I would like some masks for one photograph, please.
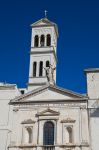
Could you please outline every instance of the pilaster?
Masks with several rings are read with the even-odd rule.
[[[81,139],[82,137],[81,141],[83,144],[84,142],[84,144],[89,142],[89,138],[87,137],[89,137],[88,132],[88,120],[87,109],[85,108],[81,108]]]

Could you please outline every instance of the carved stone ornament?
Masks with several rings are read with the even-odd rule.
[[[58,112],[53,110],[48,107],[47,109],[41,112],[39,112],[35,115],[38,116],[59,116],[61,114]]]
[[[17,108],[14,108],[13,111],[16,112],[20,109]]]
[[[34,124],[36,122],[34,120],[30,119],[26,120],[24,120],[24,121],[20,123],[22,124]]]
[[[61,120],[61,123],[74,123],[76,120],[73,119],[68,117],[69,118]]]

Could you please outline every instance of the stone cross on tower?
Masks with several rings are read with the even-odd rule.
[[[47,18],[47,15],[48,11],[46,9],[45,11],[45,18]]]

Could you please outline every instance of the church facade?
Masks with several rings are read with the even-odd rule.
[[[2,83],[0,85],[0,143],[0,150],[65,150],[98,150],[99,144],[98,140],[99,134],[99,113],[98,109],[99,89],[99,69],[86,69],[85,72],[87,79],[87,94],[81,94],[56,86],[56,76],[57,54],[57,48],[58,28],[56,24],[50,21],[46,17],[30,25],[32,28],[31,44],[30,59],[29,74],[29,78],[28,85],[26,89],[18,89],[16,85],[12,84],[8,84]]]

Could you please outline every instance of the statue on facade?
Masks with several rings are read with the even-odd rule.
[[[50,84],[54,84],[54,71],[56,68],[57,67],[53,67],[50,63],[49,66],[49,67],[44,68],[46,72],[47,79]]]

